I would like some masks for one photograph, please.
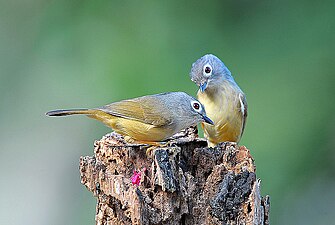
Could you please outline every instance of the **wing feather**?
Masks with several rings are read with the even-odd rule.
[[[163,103],[152,98],[148,96],[144,97],[138,98],[116,102],[99,108],[99,110],[103,111],[111,115],[141,122],[146,124],[150,124],[156,126],[162,126],[167,125],[171,123],[171,118],[166,107]]]
[[[246,98],[244,94],[240,93],[239,96],[240,103],[240,107],[242,115],[242,127],[241,138],[242,136],[245,128],[248,112],[248,108]]]

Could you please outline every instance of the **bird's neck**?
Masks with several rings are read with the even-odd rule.
[[[233,77],[232,76],[228,76],[224,77],[223,76],[219,79],[215,80],[211,86],[210,84],[206,90],[207,91],[208,89],[208,92],[214,92],[218,91],[218,89],[222,90],[222,89],[226,90],[233,88],[237,90],[241,90],[240,89],[236,83]]]
[[[235,97],[237,93],[242,93],[241,89],[238,86],[235,82],[233,78],[231,76],[231,79],[222,79],[215,81],[215,83],[207,87],[205,92],[201,92],[199,89],[198,95],[199,99],[207,98],[210,99],[215,102],[218,101],[222,101],[226,99],[232,97],[236,98]]]

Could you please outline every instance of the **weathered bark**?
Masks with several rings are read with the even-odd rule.
[[[160,147],[153,151],[152,159],[146,156],[147,147],[143,145],[127,144],[120,135],[113,133],[106,135],[99,141],[95,141],[94,156],[81,157],[80,164],[81,182],[97,197],[96,216],[96,224],[118,224],[122,225],[135,224],[181,224],[185,225],[204,224],[269,224],[269,197],[260,197],[260,180],[256,178],[254,161],[246,147],[238,146],[234,143],[223,143],[214,148],[208,148],[205,140],[197,138],[196,130],[190,128],[176,137],[167,147]],[[141,172],[141,182],[139,186],[132,184],[131,179],[134,171]]]

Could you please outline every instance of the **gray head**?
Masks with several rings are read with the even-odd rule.
[[[164,103],[166,107],[171,109],[170,112],[176,115],[174,118],[178,118],[179,121],[178,124],[183,126],[179,129],[184,129],[192,125],[194,125],[200,122],[204,122],[214,125],[213,121],[207,117],[206,112],[204,107],[198,100],[191,96],[183,92],[170,92],[156,95],[156,97],[164,99]]]
[[[197,84],[202,92],[208,87],[212,86],[214,84],[218,81],[226,79],[229,80],[233,80],[233,79],[229,70],[219,58],[211,54],[207,54],[202,57],[192,64],[192,66],[190,74],[191,80]]]

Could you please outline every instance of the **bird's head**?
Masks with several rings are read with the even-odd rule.
[[[190,74],[191,80],[196,83],[199,87],[200,91],[203,92],[208,88],[212,86],[217,82],[221,80],[228,79],[232,79],[231,74],[227,67],[224,64],[219,58],[211,54],[207,54],[202,57],[192,64],[192,66]]]

